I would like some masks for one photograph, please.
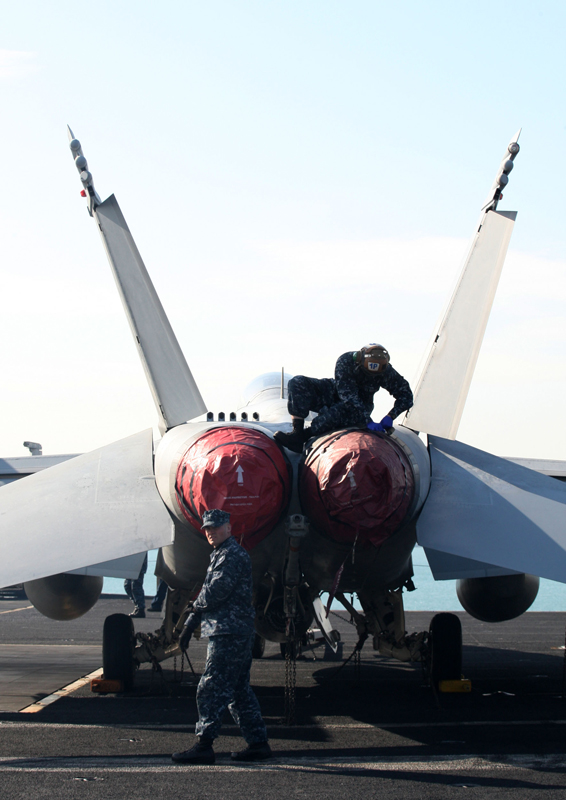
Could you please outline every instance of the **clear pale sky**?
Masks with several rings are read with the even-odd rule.
[[[67,122],[81,141],[100,196],[115,193],[210,410],[235,409],[241,388],[257,374],[286,367],[287,372],[329,377],[339,354],[376,340],[390,348],[394,366],[413,382],[437,317],[452,287],[508,141],[521,126],[521,150],[500,208],[518,211],[517,223],[458,437],[495,454],[566,459],[566,432],[561,419],[566,388],[565,141],[566,6],[561,2],[386,2],[363,0],[235,0],[69,3],[22,0],[3,9],[0,45],[0,87],[2,95],[0,225],[2,351],[0,406],[0,456],[26,455],[24,438],[42,442],[45,453],[88,451],[154,424],[154,408],[97,232],[79,194],[81,185],[67,145]],[[376,419],[389,410],[389,397],[376,396]]]

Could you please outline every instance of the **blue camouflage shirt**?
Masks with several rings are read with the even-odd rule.
[[[396,399],[393,408],[388,412],[393,420],[413,405],[413,396],[408,382],[389,364],[383,372],[372,374],[356,363],[356,352],[346,352],[337,359],[335,370],[335,389],[340,401],[364,411],[369,420],[374,407],[373,396],[381,388],[385,389]]]
[[[252,577],[251,560],[248,554],[232,536],[211,552],[210,561],[203,585],[193,605],[193,609],[185,624],[192,632],[201,623],[203,636],[232,635],[246,635],[252,633],[254,629],[255,612],[252,603]]]

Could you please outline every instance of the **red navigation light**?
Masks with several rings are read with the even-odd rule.
[[[81,190],[80,194],[82,197],[86,197],[86,192],[83,188],[83,190]]]

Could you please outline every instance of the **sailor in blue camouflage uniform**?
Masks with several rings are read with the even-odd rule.
[[[388,351],[380,344],[370,344],[358,351],[346,352],[338,358],[335,368],[335,378],[317,379],[299,375],[290,380],[288,386],[288,410],[292,417],[293,429],[291,433],[276,432],[275,439],[283,446],[300,454],[305,442],[310,438],[341,428],[358,427],[378,431],[385,431],[392,427],[394,419],[413,405],[413,396],[409,384],[391,365]],[[395,398],[395,405],[379,423],[371,421],[374,394],[381,388],[386,390]],[[304,428],[304,420],[312,410],[318,414],[309,427]]]
[[[130,617],[139,618],[145,618],[145,596],[143,584],[148,564],[148,557],[146,552],[138,577],[135,579],[125,579],[124,584],[124,588],[127,595],[134,604],[134,611],[129,614]]]
[[[202,588],[194,603],[179,640],[182,649],[186,650],[193,632],[200,623],[202,635],[209,637],[206,665],[197,689],[197,703],[199,718],[196,727],[197,742],[191,749],[171,755],[174,762],[192,764],[211,764],[215,762],[213,743],[219,733],[224,712],[228,708],[235,722],[240,726],[248,747],[239,753],[232,753],[232,759],[239,761],[256,761],[271,758],[272,754],[258,701],[249,683],[252,658],[255,613],[252,604],[252,574],[250,557],[231,535],[230,515],[223,510],[213,509],[203,513],[203,529],[208,540],[214,549]]]

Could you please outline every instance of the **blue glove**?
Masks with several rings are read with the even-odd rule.
[[[381,423],[377,423],[370,420],[370,421],[367,425],[367,429],[374,431],[382,432],[384,431],[384,427]]]
[[[380,423],[383,427],[383,429],[385,429],[393,427],[393,419],[388,415],[386,415],[381,421],[381,423]]]
[[[193,630],[185,626],[183,629],[179,638],[179,644],[182,650],[186,651],[189,645],[192,636]]]

